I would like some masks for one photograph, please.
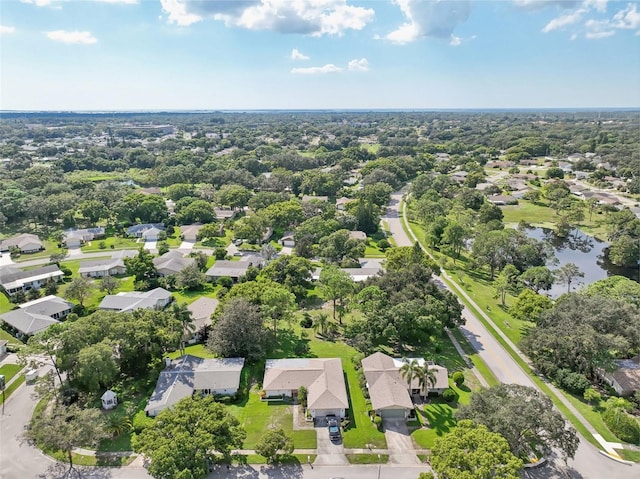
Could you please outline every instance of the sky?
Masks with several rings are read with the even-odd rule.
[[[595,108],[640,107],[640,1],[573,0],[145,0],[1,0],[0,5],[0,110],[91,110],[368,109]]]

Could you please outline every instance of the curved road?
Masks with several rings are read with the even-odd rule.
[[[547,478],[620,479],[640,478],[640,465],[636,464],[632,466],[620,463],[602,455],[597,448],[580,436],[580,444],[574,460],[569,460],[567,464],[560,460],[554,461],[553,465],[530,470],[525,473],[526,477]],[[538,388],[509,354],[471,311],[464,307],[463,313],[466,323],[460,329],[471,343],[499,381],[503,383],[513,383]],[[400,206],[404,191],[400,191],[393,194],[385,215],[381,220],[386,222],[398,246],[411,246],[415,243],[409,238],[402,225]],[[440,279],[436,278],[443,286],[447,287]],[[457,291],[452,292],[457,295]]]

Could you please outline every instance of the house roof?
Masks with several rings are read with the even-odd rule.
[[[117,398],[117,395],[111,390],[106,390],[101,397],[101,400],[111,400]]]
[[[349,238],[357,240],[366,241],[367,237],[366,233],[362,231],[349,231]]]
[[[57,265],[48,265],[43,267],[25,271],[11,267],[3,267],[0,271],[0,285],[4,288],[8,290],[22,287],[25,284],[32,281],[43,280],[53,277],[60,277],[64,275]]]
[[[156,236],[165,230],[154,226],[145,230],[142,232],[142,236],[146,238],[147,237]]]
[[[115,295],[106,295],[99,306],[99,309],[104,309],[122,311],[132,311],[138,309],[152,309],[157,307],[158,302],[168,300],[171,296],[170,292],[162,288],[157,288],[146,292],[122,292]]]
[[[111,259],[105,260],[84,261],[80,263],[80,266],[78,271],[80,274],[101,271],[107,271],[114,268],[120,267],[124,267],[124,263],[122,259]]]
[[[207,270],[206,276],[217,277],[224,277],[226,276],[236,278],[244,276],[248,268],[253,264],[252,261],[237,261],[217,260],[212,267]]]
[[[640,363],[635,359],[629,359],[627,360],[616,361],[619,367],[619,369],[610,374],[625,392],[630,392],[640,390]]]
[[[318,196],[308,195],[304,195],[302,198],[302,202],[318,201],[327,202],[328,200],[328,196]]]
[[[196,259],[184,257],[184,254],[177,250],[172,250],[153,260],[156,270],[164,274],[168,273],[171,274],[177,274],[185,268],[194,264]]]
[[[0,241],[0,250],[4,251],[8,250],[12,247],[16,247],[21,248],[30,244],[38,244],[42,249],[43,245],[39,237],[33,234],[23,233],[23,234]]]
[[[154,228],[160,230],[164,230],[164,225],[161,223],[156,223],[152,224],[139,224],[129,227],[126,231],[128,235],[142,233],[150,229]]]
[[[49,295],[20,305],[18,309],[9,312],[1,315],[0,318],[5,322],[22,333],[27,335],[31,335],[46,329],[50,326],[59,322],[51,316],[72,310],[73,304],[59,297],[53,295]]]
[[[302,386],[306,387],[308,392],[307,400],[308,408],[315,409],[348,408],[348,400],[341,360],[337,358],[291,358],[289,359],[272,359],[266,361],[265,372],[263,383],[263,389],[276,391],[285,390],[295,390]]]
[[[237,389],[239,385],[241,372],[244,364],[244,358],[226,358],[204,359],[189,355],[185,355],[171,362],[171,365],[161,372],[157,382],[156,387],[147,404],[144,411],[153,411],[170,407],[185,397],[190,397],[195,390],[209,389],[213,390],[232,389]]]
[[[211,323],[211,316],[218,306],[219,302],[218,300],[213,298],[201,297],[189,305],[188,308],[191,312],[196,332],[206,325]]]
[[[202,227],[203,225],[199,223],[195,223],[197,224],[185,225],[181,226],[180,228],[182,237],[184,238],[189,237],[197,237],[197,235],[199,231]]]
[[[64,232],[65,239],[80,238],[78,239],[92,238],[96,236],[101,236],[105,234],[105,229],[102,227],[93,227],[95,228],[77,229],[69,229]]]

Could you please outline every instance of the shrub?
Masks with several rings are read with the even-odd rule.
[[[217,279],[217,284],[224,288],[230,289],[233,285],[233,281],[232,278],[228,277],[221,277]]]
[[[464,379],[464,375],[461,371],[457,371],[453,374],[452,378],[456,385],[459,387],[464,383],[465,377]]]
[[[143,430],[153,425],[154,423],[154,419],[147,416],[143,409],[135,414],[133,418],[132,425],[133,429],[136,434],[140,434]]]
[[[443,393],[443,399],[447,402],[454,402],[457,398],[457,394],[451,389],[446,389]]]
[[[59,267],[62,272],[64,277],[69,277],[72,275],[72,271],[68,268],[65,266],[61,266]]]
[[[379,430],[381,429],[382,425],[382,417],[378,415],[377,415],[373,418],[373,422]]]
[[[309,314],[307,312],[302,319],[300,321],[300,326],[307,329],[311,327],[313,323],[313,321]]]
[[[591,387],[589,387],[584,391],[584,395],[583,396],[584,400],[591,404],[597,404],[601,399],[601,395],[598,391]]]
[[[100,241],[99,244],[99,249],[106,249],[106,245],[105,241]]]
[[[640,426],[635,418],[623,411],[617,410],[613,408],[608,408],[602,415],[604,422],[613,434],[621,440],[629,443],[636,444],[640,441]]]
[[[386,239],[381,239],[377,244],[378,248],[383,251],[387,249],[391,246],[388,240]]]
[[[578,395],[582,395],[586,389],[590,387],[591,385],[590,381],[583,375],[566,369],[560,369],[555,373],[554,378],[560,387],[570,392]]]

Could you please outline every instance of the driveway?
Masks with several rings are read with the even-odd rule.
[[[144,244],[144,249],[148,250],[149,252],[153,253],[157,252],[157,241],[146,241]]]
[[[178,249],[183,251],[190,252],[193,248],[195,244],[195,242],[191,241],[183,241],[180,245]]]
[[[389,462],[392,464],[421,464],[415,453],[412,439],[407,428],[405,420],[398,420],[384,419],[383,424],[387,446],[389,450]]]
[[[321,427],[323,426],[315,428],[317,435],[317,457],[313,464],[316,465],[348,465],[349,463],[344,453],[344,448],[342,442],[338,443],[332,443],[329,437],[328,427]]]

